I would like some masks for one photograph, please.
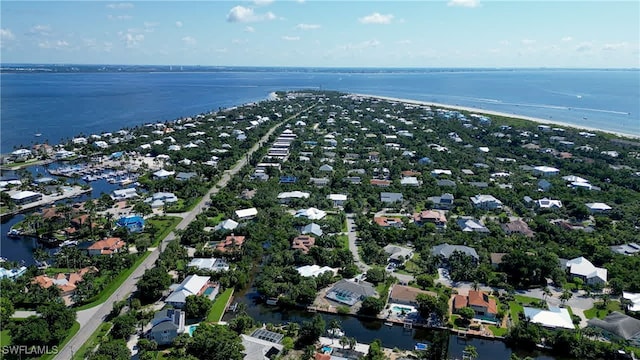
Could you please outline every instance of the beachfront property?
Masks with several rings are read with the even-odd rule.
[[[524,315],[532,323],[538,324],[548,329],[574,329],[575,327],[567,309],[553,306],[549,306],[549,310],[545,310],[536,308],[527,307],[523,307]]]
[[[186,303],[186,298],[189,296],[204,296],[212,300],[213,300],[218,293],[219,289],[219,285],[210,282],[210,276],[189,275],[189,276],[185,278],[183,282],[179,284],[175,284],[171,286],[172,293],[165,299],[166,303],[176,308],[182,309]]]
[[[27,267],[26,266],[22,266],[18,268],[7,269],[3,267],[0,267],[0,279],[6,278],[12,280],[13,280],[21,276],[27,271]]]

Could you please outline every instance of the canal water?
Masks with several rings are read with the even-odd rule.
[[[325,319],[327,325],[333,320],[338,320],[346,336],[355,338],[360,343],[370,343],[376,339],[380,339],[384,347],[412,350],[417,342],[430,342],[440,330],[415,329],[409,330],[398,325],[388,326],[381,321],[361,319],[351,316],[317,313]],[[301,323],[312,318],[315,314],[299,310],[281,310],[275,306],[268,306],[261,302],[258,293],[253,287],[245,292],[236,292],[234,302],[246,304],[246,312],[258,322],[263,323],[279,324],[290,322]],[[472,338],[464,339],[448,334],[448,345],[449,357],[454,359],[461,358],[464,347],[471,344],[476,347],[480,359],[500,360],[509,358],[513,351],[501,341]],[[530,356],[537,360],[554,360],[555,358],[546,354],[515,351],[519,356]],[[226,313],[222,320],[228,321],[234,317],[234,313]]]
[[[37,208],[26,213],[2,218],[0,225],[0,257],[3,257],[10,261],[17,261],[22,263],[27,266],[35,264],[33,256],[33,250],[37,245],[36,241],[32,238],[27,237],[13,238],[9,238],[7,234],[11,227],[23,220],[26,214],[35,212],[39,212],[42,208]],[[118,184],[111,184],[106,180],[102,179],[88,183],[92,187],[92,191],[75,198],[64,199],[55,203],[62,204],[68,201],[75,202],[80,202],[100,197],[103,192],[109,194],[114,190],[120,188]],[[66,166],[68,164],[52,163],[45,166],[30,166],[26,169],[33,175],[34,179],[41,177],[50,177],[66,180],[69,184],[75,180],[67,178],[54,176],[48,173],[46,169],[55,169],[61,166]],[[2,178],[9,178],[18,176],[14,171],[2,171]],[[84,180],[78,179],[78,184],[88,184]]]

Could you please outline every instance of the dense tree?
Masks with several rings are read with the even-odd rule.
[[[123,340],[113,340],[107,342],[101,343],[96,352],[89,356],[89,360],[129,360],[131,357],[131,352],[127,346],[126,342]]]
[[[201,319],[205,317],[214,303],[211,300],[204,296],[191,295],[186,297],[185,311],[187,318],[194,319]]]
[[[201,360],[242,360],[244,356],[243,353],[244,348],[238,335],[234,332],[225,326],[202,324],[194,331],[192,342],[188,343],[186,349],[187,353]]]
[[[0,297],[0,323],[3,324],[7,324],[11,318],[15,311],[14,308],[13,303],[8,298],[4,297]]]
[[[304,345],[313,343],[318,340],[321,335],[325,332],[325,327],[326,325],[324,320],[321,316],[316,314],[310,321],[304,321],[300,329],[299,337],[297,342],[299,346],[304,346]]]
[[[380,313],[384,308],[385,304],[384,300],[374,297],[366,297],[362,302],[359,312],[364,315],[374,316]]]
[[[116,317],[113,321],[113,325],[110,333],[113,339],[120,339],[127,340],[135,331],[137,322],[136,318],[133,314],[129,313]]]
[[[152,302],[159,299],[163,291],[167,289],[171,284],[171,277],[163,266],[159,266],[146,270],[142,277],[137,284],[138,291],[138,295],[143,302]]]
[[[364,359],[369,360],[384,360],[388,359],[385,355],[383,351],[382,342],[378,339],[376,339],[370,344],[368,352],[364,358]]]

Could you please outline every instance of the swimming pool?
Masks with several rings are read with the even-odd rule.
[[[187,327],[187,330],[190,336],[193,336],[194,331],[196,330],[199,325],[200,324],[193,324],[195,325],[191,325]]]
[[[210,287],[206,289],[203,294],[206,296],[208,296],[212,293],[213,293],[215,289],[212,287]]]
[[[399,306],[395,305],[397,306],[393,306],[392,309],[393,310],[397,312],[403,312],[408,313],[414,311],[414,308],[410,307],[405,307]]]
[[[332,348],[328,346],[323,346],[325,347],[322,347],[321,351],[323,352],[321,353],[327,354],[331,354],[332,350]]]

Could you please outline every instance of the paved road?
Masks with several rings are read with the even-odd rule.
[[[72,358],[74,354],[100,326],[106,317],[112,310],[114,303],[125,298],[134,291],[137,282],[147,269],[153,267],[160,254],[160,247],[164,249],[168,243],[176,238],[175,232],[171,232],[162,242],[159,248],[155,250],[142,262],[113,294],[103,303],[93,308],[78,312],[78,321],[81,325],[80,329],[76,334],[59,352],[54,359],[57,360],[67,360]],[[190,211],[184,214],[183,220],[175,228],[181,230],[185,229],[195,218],[199,214],[206,208],[211,195],[217,193],[226,186],[232,177],[239,172],[241,168],[247,164],[248,157],[264,144],[277,128],[289,120],[296,117],[301,113],[314,107],[314,105],[297,113],[274,126],[240,159],[232,169],[224,172],[221,178],[215,186],[211,188],[198,204]]]

